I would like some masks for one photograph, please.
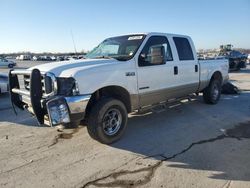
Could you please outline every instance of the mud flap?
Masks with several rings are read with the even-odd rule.
[[[15,107],[15,106],[22,110],[24,110],[24,107],[25,103],[23,103],[20,99],[19,95],[15,93],[12,92],[12,89],[15,88],[20,89],[19,83],[18,80],[17,75],[13,75],[10,73],[14,70],[12,68],[9,72],[8,78],[9,80],[9,90],[11,102],[13,109],[16,115],[17,113]]]
[[[43,109],[42,108],[41,100],[42,98],[42,85],[41,81],[42,79],[40,71],[37,69],[33,69],[31,73],[30,80],[30,92],[31,106],[32,104],[33,111],[40,125],[43,124],[44,124],[44,116],[45,114]]]

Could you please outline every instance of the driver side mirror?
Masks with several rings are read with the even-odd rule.
[[[141,53],[139,56],[139,59],[143,61],[145,61],[147,56],[145,53]]]
[[[153,46],[150,48],[151,64],[164,64],[165,60],[165,47],[163,46]]]

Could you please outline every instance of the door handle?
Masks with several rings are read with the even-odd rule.
[[[195,72],[198,72],[198,65],[195,65]]]
[[[176,66],[174,66],[174,75],[178,75],[178,67]]]

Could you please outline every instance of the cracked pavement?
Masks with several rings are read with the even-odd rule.
[[[179,152],[174,154],[173,155],[168,157],[163,154],[154,155],[149,157],[159,157],[163,158],[156,163],[143,168],[130,171],[126,170],[115,172],[101,178],[96,179],[92,181],[88,182],[82,186],[84,188],[89,186],[92,185],[99,187],[130,187],[139,185],[143,185],[149,182],[150,182],[154,175],[156,170],[161,166],[163,162],[173,159],[187,152],[191,149],[196,145],[204,144],[213,142],[227,138],[236,139],[240,141],[243,138],[250,138],[250,122],[246,122],[248,123],[244,123],[240,124],[240,128],[238,128],[239,126],[234,127],[236,128],[229,129],[223,134],[220,135],[214,138],[207,139],[192,143],[186,148]],[[142,177],[142,179],[128,180],[124,180],[118,179],[120,176],[143,173],[141,172],[144,172],[147,174]],[[102,184],[102,181],[107,180],[112,178],[112,181],[104,182]],[[246,131],[249,134],[245,135]]]
[[[243,92],[239,95],[222,95],[221,101],[216,105],[207,105],[203,103],[201,95],[192,101],[185,101],[178,106],[159,113],[131,114],[128,123],[128,128],[123,138],[118,142],[109,146],[100,144],[89,137],[85,126],[81,126],[77,129],[69,129],[62,132],[57,132],[56,128],[36,126],[36,120],[24,112],[19,112],[19,116],[15,116],[10,107],[8,95],[0,95],[0,187],[133,187],[250,187],[250,66],[248,69],[238,72],[230,73],[230,78]]]

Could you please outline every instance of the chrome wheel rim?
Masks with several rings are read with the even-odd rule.
[[[119,130],[121,126],[122,122],[122,116],[119,110],[112,108],[113,109],[109,109],[105,114],[103,118],[102,125],[103,123],[103,129],[106,135],[107,135],[111,136],[116,134]]]

